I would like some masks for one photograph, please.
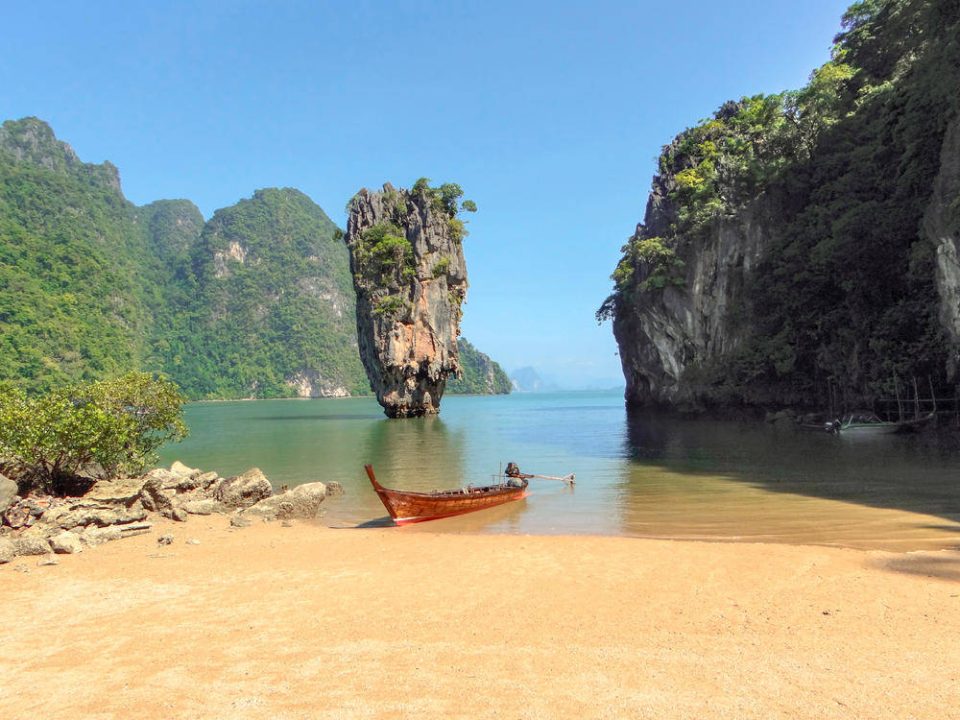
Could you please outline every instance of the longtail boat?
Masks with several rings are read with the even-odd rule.
[[[525,497],[530,475],[507,475],[501,483],[484,486],[470,486],[461,489],[426,492],[403,491],[385,488],[377,481],[372,465],[366,464],[365,470],[377,494],[396,524],[402,525],[455,516],[489,508]]]

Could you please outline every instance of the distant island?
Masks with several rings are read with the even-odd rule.
[[[544,381],[536,370],[532,367],[527,366],[516,369],[510,374],[510,378],[512,386],[515,391],[528,393],[557,391],[560,388],[553,382]]]
[[[293,188],[264,188],[206,220],[190,200],[162,200],[138,207],[123,197],[118,169],[110,163],[86,164],[41,119],[25,118],[0,125],[0,361],[0,378],[32,392],[109,377],[133,370],[160,371],[175,381],[189,399],[353,396],[371,393],[358,353],[355,312],[356,300],[342,231],[308,196]],[[462,368],[464,380],[451,382],[450,392],[502,392],[502,384],[476,380],[487,375],[490,360],[469,348]]]

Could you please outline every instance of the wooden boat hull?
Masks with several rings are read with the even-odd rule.
[[[396,524],[402,525],[422,522],[456,516],[490,508],[525,497],[528,483],[525,478],[515,484],[504,484],[448,491],[422,492],[409,492],[385,488],[376,480],[372,466],[366,464],[365,469],[372,484],[381,501]]]

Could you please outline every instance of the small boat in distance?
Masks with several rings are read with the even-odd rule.
[[[461,489],[426,492],[403,491],[385,488],[377,481],[372,465],[366,464],[365,470],[377,494],[396,524],[404,525],[455,516],[489,508],[525,497],[530,476],[518,472],[514,475],[508,472],[501,483],[484,486],[469,486]]]
[[[846,415],[842,420],[838,419],[825,424],[825,431],[836,434],[865,435],[875,435],[890,434],[913,431],[930,421],[936,416],[934,412],[908,420],[898,421],[883,421],[874,413],[867,411],[859,411]]]

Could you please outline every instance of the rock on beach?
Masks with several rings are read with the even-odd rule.
[[[28,496],[21,499],[16,495],[17,484],[0,475],[0,502],[10,497],[10,505],[2,517],[8,527],[0,528],[0,565],[18,556],[50,556],[54,554],[75,554],[107,542],[151,531],[150,513],[156,513],[166,518],[186,522],[191,515],[230,514],[232,527],[243,527],[251,523],[244,515],[270,520],[308,519],[317,517],[327,495],[343,492],[338,483],[308,483],[274,495],[271,483],[259,468],[252,468],[241,474],[224,479],[215,472],[206,472],[175,461],[170,469],[156,468],[140,476],[97,480],[83,497]]]
[[[322,481],[300,485],[286,492],[266,498],[245,510],[243,514],[262,517],[266,519],[310,519],[317,516],[328,492],[326,486]]]

